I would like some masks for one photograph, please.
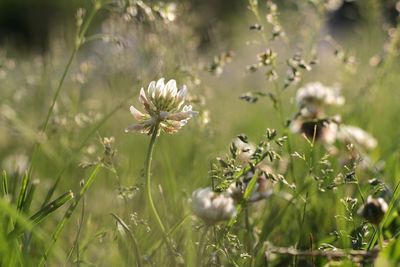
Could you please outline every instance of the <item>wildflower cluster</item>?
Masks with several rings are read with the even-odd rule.
[[[400,219],[399,201],[400,197],[398,131],[394,125],[398,117],[400,96],[395,89],[398,82],[398,60],[400,53],[400,1],[290,0],[248,0],[247,10],[240,12],[241,1],[196,1],[92,0],[93,5],[78,9],[72,24],[75,34],[70,41],[54,37],[46,53],[18,56],[18,46],[9,48],[8,41],[0,46],[0,79],[2,83],[0,110],[0,227],[0,266],[16,266],[33,262],[40,266],[66,265],[147,266],[353,266],[398,266],[400,262],[399,239]],[[390,9],[391,16],[383,17],[379,8]],[[66,253],[52,253],[57,248],[71,247]],[[138,96],[138,105],[127,105],[133,96]],[[63,216],[58,209],[68,204]],[[135,123],[123,129],[133,117]],[[254,136],[261,136],[257,142],[252,142]],[[43,240],[43,232],[52,234]],[[188,134],[175,134],[184,130]],[[168,76],[174,79],[155,78]]]
[[[272,146],[271,142],[274,141],[280,148],[286,137],[277,138],[277,134],[275,130],[268,129],[263,139],[257,146],[249,142],[245,135],[240,135],[231,143],[230,152],[225,158],[217,158],[215,163],[213,163],[210,173],[214,188],[198,189],[192,195],[193,210],[196,215],[201,218],[207,223],[215,223],[219,221],[233,219],[237,212],[236,207],[239,203],[248,202],[256,202],[270,197],[273,193],[273,187],[278,181],[293,188],[286,180],[283,176],[277,173],[272,166],[276,160],[281,157],[278,151]],[[221,209],[218,205],[202,205],[200,209],[199,203],[212,203],[217,196],[229,203],[229,208],[225,209]],[[220,218],[217,220],[210,220],[215,217]],[[209,192],[201,194],[198,192]],[[235,207],[233,212],[231,206]]]
[[[337,141],[347,146],[347,154],[343,156],[343,165],[348,165],[359,157],[358,153],[364,153],[373,149],[377,146],[377,142],[375,138],[360,128],[354,126],[343,124],[340,115],[336,115],[327,117],[326,112],[326,107],[331,106],[340,106],[344,104],[345,100],[337,87],[331,88],[325,86],[318,82],[314,82],[306,85],[298,90],[296,96],[296,103],[299,110],[291,124],[291,130],[296,133],[302,133],[310,140],[320,140],[327,145],[331,145]],[[365,162],[369,161],[368,157],[365,155]]]

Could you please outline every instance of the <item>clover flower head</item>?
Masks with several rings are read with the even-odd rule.
[[[339,88],[331,88],[325,86],[319,82],[307,83],[304,87],[303,87],[298,90],[296,96],[296,102],[300,109],[305,109],[311,113],[315,112],[315,109],[317,109],[321,106],[326,105],[335,105],[339,106],[344,104],[345,100],[341,94]]]
[[[349,125],[342,125],[339,130],[338,135],[338,139],[343,142],[348,143],[353,143],[367,150],[371,150],[375,148],[377,145],[377,140],[371,135],[362,129],[358,127]]]
[[[358,211],[358,214],[368,221],[374,224],[378,225],[382,220],[384,216],[388,209],[388,205],[386,201],[382,198],[373,198],[372,196],[368,196],[367,201]]]
[[[186,86],[184,86],[180,89],[177,88],[176,81],[172,79],[165,83],[163,77],[157,81],[153,81],[148,85],[147,94],[143,88],[140,91],[139,100],[145,109],[145,113],[142,113],[133,106],[130,107],[130,112],[139,123],[132,125],[125,129],[125,132],[135,132],[151,134],[156,130],[156,126],[159,125],[159,129],[167,133],[174,133],[181,129],[197,112],[193,111],[191,105],[183,105],[185,101],[187,92]]]
[[[219,193],[213,192],[211,188],[207,187],[208,188],[200,188],[196,190],[192,193],[192,206],[194,214],[203,220],[207,224],[213,224],[233,218],[236,214],[236,210],[233,198],[225,193]]]

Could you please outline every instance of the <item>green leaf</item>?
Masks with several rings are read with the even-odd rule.
[[[42,221],[53,212],[74,198],[74,195],[72,191],[68,191],[53,201],[42,208],[31,217],[30,218],[34,225],[36,225]]]
[[[51,250],[54,246],[65,226],[71,217],[76,208],[79,203],[80,200],[89,188],[94,181],[101,167],[101,165],[97,165],[95,169],[92,172],[87,180],[82,187],[80,191],[75,198],[75,200],[68,208],[60,222],[59,222],[55,231],[52,236],[51,242],[48,243],[45,251],[43,254],[38,266],[44,266],[48,256]]]
[[[3,196],[9,195],[8,194],[8,178],[7,174],[5,170],[3,170],[2,177],[2,190]]]
[[[29,189],[28,189],[24,205],[23,206],[23,211],[28,214],[33,198],[36,188],[37,184],[38,183],[34,181],[29,187]]]
[[[28,188],[29,182],[29,176],[26,172],[25,175],[24,174],[23,179],[21,185],[20,193],[19,194],[17,206],[17,210],[23,210],[27,197]]]
[[[53,201],[42,208],[37,212],[29,218],[30,224],[30,228],[34,227],[41,222],[53,212],[62,206],[69,201],[74,198],[72,191],[68,191]],[[9,236],[14,238],[19,236],[23,234],[24,230],[17,226],[16,226],[13,231],[9,234]]]

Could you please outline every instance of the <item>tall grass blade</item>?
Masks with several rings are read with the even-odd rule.
[[[117,215],[113,213],[110,214],[115,218],[115,219],[119,225],[123,228],[124,232],[128,235],[133,245],[134,249],[134,254],[135,252],[137,266],[139,267],[143,266],[141,262],[140,252],[137,241],[128,225]]]
[[[55,231],[52,236],[51,243],[50,241],[40,261],[39,266],[44,266],[48,256],[53,246],[58,239],[61,233],[65,226],[65,225],[69,220],[76,208],[79,203],[79,202],[82,197],[90,187],[91,186],[101,167],[101,165],[97,165],[87,180],[84,184],[79,193],[76,197],[74,202],[70,205],[63,217],[57,226],[56,230]]]
[[[72,191],[68,191],[44,207],[42,208],[29,218],[31,225],[31,227],[35,227],[37,225],[41,222],[53,212],[74,198],[73,192]],[[9,236],[14,238],[19,236],[24,233],[24,229],[16,228],[9,234]]]
[[[2,192],[3,196],[9,195],[8,194],[8,178],[7,174],[5,170],[3,170],[2,175]]]
[[[23,177],[22,184],[21,182],[21,187],[18,199],[17,206],[17,210],[23,210],[27,197],[28,188],[29,182],[29,177],[27,173],[25,173],[25,175]]]

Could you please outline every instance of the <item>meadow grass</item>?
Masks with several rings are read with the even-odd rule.
[[[1,97],[0,138],[2,173],[0,191],[0,266],[328,266],[397,266],[400,262],[400,219],[399,215],[400,177],[399,77],[400,27],[384,23],[385,17],[377,11],[380,1],[369,0],[359,5],[363,21],[350,36],[329,37],[327,24],[330,13],[323,1],[289,1],[276,6],[273,1],[243,1],[243,12],[226,24],[215,24],[205,49],[199,49],[203,36],[198,30],[205,20],[187,3],[166,4],[137,1],[109,1],[95,0],[88,10],[77,10],[73,39],[55,35],[49,52],[41,55],[26,55],[5,45],[0,54]],[[138,99],[142,86],[146,90],[150,82],[162,78],[177,80],[178,88],[185,84],[189,90],[185,101],[197,111],[184,127],[187,117],[176,120],[182,129],[171,135],[162,123],[171,123],[160,111],[170,115],[181,111],[181,106],[169,111],[157,106],[154,114],[142,107]],[[311,82],[320,82],[330,89],[338,85],[346,101],[343,105],[317,105],[314,118],[307,117],[309,105],[299,106],[296,95]],[[128,111],[131,104],[155,120],[147,134],[125,133],[124,129],[136,121]],[[354,125],[371,134],[378,143],[372,149],[356,138],[341,134],[346,125]],[[193,192],[199,188],[208,188],[210,204],[216,199],[225,205],[205,209]],[[327,125],[339,126],[332,143],[324,139]],[[262,180],[268,185],[263,198],[257,202],[252,198],[260,189]],[[376,202],[371,210],[367,208],[370,195],[387,203],[387,208]],[[246,148],[242,149],[236,141],[238,136]],[[301,130],[292,130],[298,121]],[[153,101],[163,104],[163,96]],[[252,154],[245,159],[240,158],[247,153]]]

